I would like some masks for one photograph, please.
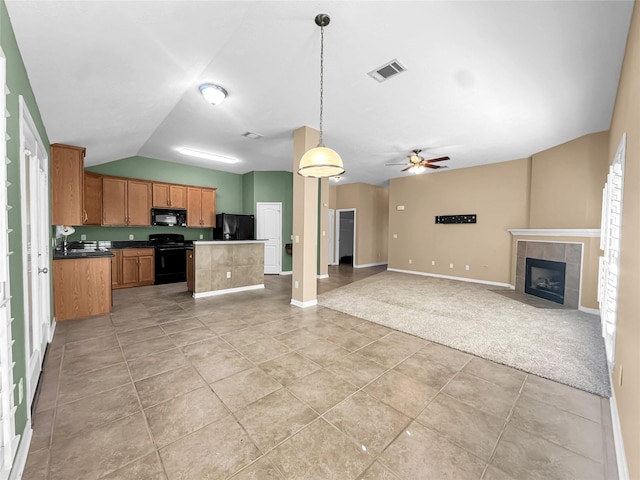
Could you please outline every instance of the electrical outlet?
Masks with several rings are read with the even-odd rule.
[[[450,263],[449,268],[452,269],[454,268],[454,264],[452,263]]]
[[[468,271],[470,270],[470,266],[469,265],[465,265],[465,270]]]
[[[23,378],[21,378],[18,385],[18,404],[21,404],[23,401],[24,393],[24,389]]]
[[[200,238],[202,241],[203,237],[203,234],[200,234],[199,236],[199,240]]]
[[[134,234],[129,234],[129,240],[134,240]]]
[[[86,234],[81,234],[81,239],[82,241],[86,240]]]
[[[295,281],[294,284],[294,288],[298,289],[299,288],[299,284],[298,281]]]
[[[432,260],[431,264],[433,265],[431,266],[435,266],[436,264],[435,260]]]
[[[226,272],[226,278],[229,279],[231,278],[231,272]]]
[[[412,264],[412,259],[409,259],[408,262],[410,264]]]

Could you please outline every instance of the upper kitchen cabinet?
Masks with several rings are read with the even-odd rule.
[[[84,171],[84,208],[83,225],[101,225],[102,213],[102,176],[95,173]]]
[[[153,207],[160,208],[178,208],[183,209],[187,208],[187,187],[183,185],[179,185],[159,183],[153,183]]]
[[[216,190],[214,189],[191,187],[187,187],[187,227],[215,227],[215,198]]]
[[[51,221],[53,225],[83,225],[84,215],[83,189],[85,148],[60,144],[52,144],[50,148],[52,211]]]
[[[103,191],[102,210],[102,225],[127,226],[150,226],[150,212],[152,201],[152,187],[150,182],[131,179],[112,177],[103,177],[102,184]]]

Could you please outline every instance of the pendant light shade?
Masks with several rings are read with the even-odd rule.
[[[298,174],[307,177],[330,177],[344,173],[344,169],[342,160],[339,154],[333,150],[324,146],[323,141],[323,102],[324,56],[324,27],[328,25],[330,21],[330,17],[326,14],[318,14],[315,18],[315,22],[321,29],[320,79],[320,119],[319,142],[318,146],[307,151],[300,160]]]
[[[344,173],[344,169],[342,160],[339,154],[335,151],[329,148],[320,145],[307,151],[303,156],[300,161],[298,173],[304,176],[315,177],[330,177]]]

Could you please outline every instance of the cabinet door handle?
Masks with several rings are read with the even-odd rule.
[[[84,210],[84,220],[82,221],[86,222],[88,220],[88,216],[86,210]]]

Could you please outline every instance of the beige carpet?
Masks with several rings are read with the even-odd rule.
[[[386,271],[318,296],[320,305],[399,330],[531,373],[603,396],[610,396],[610,387],[599,317],[576,310],[555,310],[534,308],[491,291],[492,286]]]

